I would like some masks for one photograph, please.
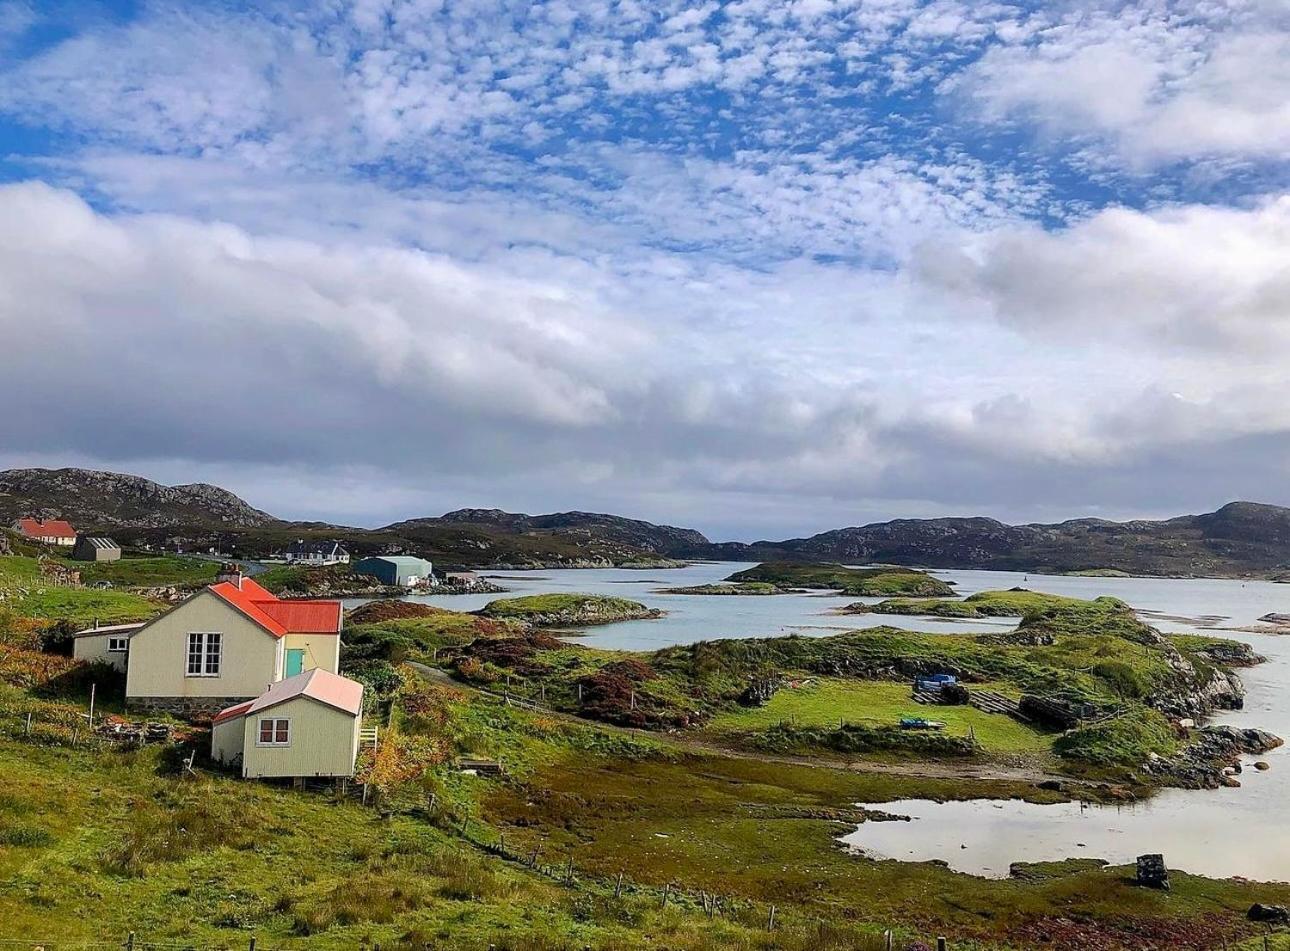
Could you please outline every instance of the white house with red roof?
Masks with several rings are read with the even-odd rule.
[[[233,703],[261,697],[272,684],[317,668],[335,675],[338,671],[342,610],[339,600],[282,600],[237,570],[224,570],[217,581],[129,635],[126,662],[126,705],[135,710],[161,710],[188,716],[210,716]]]
[[[70,546],[74,545],[77,535],[75,529],[66,520],[50,519],[44,520],[33,518],[19,518],[16,524],[17,530],[25,537],[31,540],[51,545]]]
[[[215,761],[238,768],[243,778],[352,778],[360,743],[363,685],[318,667],[277,682],[258,698],[228,707],[214,717],[212,727],[212,757]]]

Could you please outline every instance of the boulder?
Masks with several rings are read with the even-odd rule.
[[[1170,889],[1168,871],[1161,853],[1138,855],[1136,862],[1136,880],[1139,885],[1165,890]]]
[[[1280,925],[1290,925],[1290,910],[1281,905],[1266,905],[1259,903],[1254,903],[1247,912],[1247,918],[1252,921]]]

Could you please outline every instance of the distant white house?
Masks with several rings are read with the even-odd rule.
[[[317,566],[325,566],[337,564],[349,564],[351,555],[337,541],[312,541],[298,540],[287,548],[284,554],[285,561],[289,563]]]
[[[243,778],[348,778],[354,775],[362,722],[363,686],[357,682],[318,668],[278,681],[257,698],[223,709],[213,719],[211,756],[218,762],[239,768]]]

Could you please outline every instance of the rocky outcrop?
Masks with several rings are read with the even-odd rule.
[[[49,469],[33,468],[0,471],[0,522],[8,522],[23,516],[66,518],[78,528],[108,529],[120,527],[147,528],[182,526],[262,527],[276,521],[273,516],[254,508],[229,491],[206,483],[166,486],[138,476],[77,468]]]
[[[1153,756],[1141,768],[1156,777],[1165,784],[1187,788],[1217,788],[1224,785],[1240,785],[1234,777],[1241,772],[1240,760],[1242,755],[1261,753],[1282,746],[1283,740],[1274,734],[1254,728],[1240,728],[1228,725],[1212,725],[1193,731],[1190,742],[1176,755],[1165,757]]]
[[[743,707],[762,707],[769,703],[773,696],[784,684],[784,678],[779,675],[766,676],[754,678],[745,688],[737,698],[737,702]]]

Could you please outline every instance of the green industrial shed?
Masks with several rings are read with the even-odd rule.
[[[434,577],[432,562],[417,557],[407,556],[386,555],[362,558],[352,566],[355,573],[372,577],[387,585],[411,586]]]

